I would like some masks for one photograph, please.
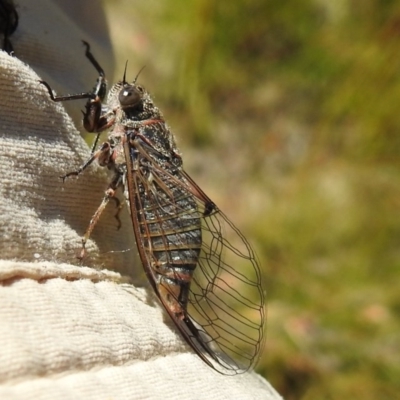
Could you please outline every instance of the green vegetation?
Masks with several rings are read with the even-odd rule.
[[[400,100],[400,3],[393,0],[291,0],[284,2],[269,0],[239,0],[232,2],[201,0],[173,0],[137,2],[113,0],[107,3],[118,60],[116,72],[120,78],[125,60],[129,58],[131,75],[146,65],[140,77],[162,108],[183,149],[186,169],[254,244],[261,260],[268,290],[267,347],[258,368],[286,399],[393,399],[399,397],[400,389]]]

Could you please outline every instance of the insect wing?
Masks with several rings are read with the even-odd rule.
[[[261,353],[263,345],[264,321],[264,295],[261,283],[261,273],[256,256],[246,239],[227,217],[216,207],[208,211],[210,201],[189,176],[185,174],[190,185],[201,195],[196,197],[200,209],[205,210],[202,220],[202,249],[192,282],[189,299],[188,314],[196,324],[203,340],[212,351],[211,358],[217,362],[216,369],[227,374],[234,374],[243,372],[255,365]]]
[[[254,366],[262,350],[264,323],[264,297],[259,266],[254,253],[247,241],[240,232],[181,168],[164,161],[157,154],[149,155],[153,149],[137,144],[133,146],[127,142],[124,148],[127,165],[127,180],[131,213],[140,256],[148,278],[165,308],[186,340],[206,363],[223,374],[232,375],[243,372]]]

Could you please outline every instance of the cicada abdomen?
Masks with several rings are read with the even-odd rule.
[[[134,138],[130,146],[132,165],[132,185],[133,193],[128,190],[127,197],[129,203],[135,201],[131,208],[134,224],[138,226],[139,244],[140,253],[151,281],[155,287],[163,304],[170,310],[174,318],[181,319],[185,317],[192,278],[199,259],[202,243],[201,221],[197,209],[197,204],[192,194],[187,191],[176,163],[180,164],[180,158],[176,155],[173,163],[151,148],[144,149],[145,142],[138,138]],[[158,122],[144,128],[140,133],[149,140],[154,138],[154,132],[164,130],[166,125],[162,122]]]

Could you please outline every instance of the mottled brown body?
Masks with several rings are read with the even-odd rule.
[[[145,272],[159,299],[187,342],[208,365],[224,374],[236,374],[248,370],[256,362],[263,344],[264,312],[264,298],[259,267],[254,254],[245,238],[185,172],[182,167],[182,160],[173,135],[147,91],[135,82],[127,83],[124,79],[112,86],[105,101],[106,83],[103,71],[89,50],[89,45],[85,43],[87,56],[100,74],[93,92],[55,98],[47,83],[43,82],[55,102],[83,98],[87,99],[83,122],[86,130],[100,134],[103,130],[109,130],[108,140],[96,151],[97,136],[91,157],[78,171],[67,174],[64,178],[79,174],[95,160],[112,171],[114,175],[106,191],[103,201],[93,217],[83,238],[83,248],[104,208],[120,187],[123,191],[130,210],[138,249]]]

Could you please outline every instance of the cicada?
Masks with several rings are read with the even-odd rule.
[[[44,82],[53,101],[64,101],[76,99],[87,99],[83,120],[84,129],[97,133],[91,156],[81,168],[64,176],[80,175],[94,160],[112,171],[113,175],[100,206],[94,215],[82,240],[83,257],[85,245],[99,217],[109,201],[115,198],[117,190],[122,190],[129,209],[139,255],[147,277],[161,303],[186,341],[206,364],[224,374],[232,375],[246,371],[253,367],[259,356],[263,345],[264,319],[264,296],[259,265],[255,255],[247,240],[183,169],[182,157],[177,147],[175,139],[161,112],[146,89],[136,83],[137,77],[131,84],[126,81],[126,66],[123,79],[112,86],[108,93],[104,71],[91,53],[89,44],[84,42],[87,57],[100,75],[92,92],[56,97],[48,84]],[[96,149],[100,132],[108,131],[108,140]]]

